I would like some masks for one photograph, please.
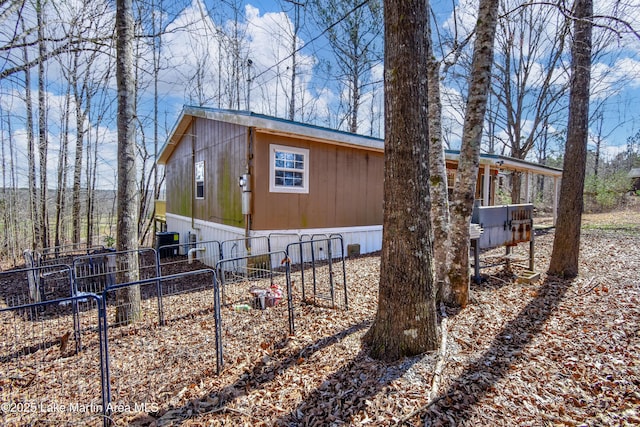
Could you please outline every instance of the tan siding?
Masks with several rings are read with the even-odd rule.
[[[241,211],[241,193],[238,184],[238,177],[245,172],[246,162],[247,128],[242,126],[198,118],[193,123],[167,162],[167,205],[169,212],[185,216],[191,216],[191,203],[193,203],[195,218],[240,227],[245,223]],[[204,199],[194,199],[193,162],[205,161],[205,190]]]
[[[192,179],[193,175],[193,167],[191,159],[191,136],[185,136],[175,149],[165,165],[166,183],[166,190],[167,212],[187,217],[191,216],[193,191]],[[186,135],[192,134],[192,128],[190,128]]]
[[[361,226],[382,224],[383,153],[357,149],[261,133],[256,136],[254,175],[254,211],[252,229],[258,230]],[[269,193],[269,144],[286,145],[309,149],[309,194]]]

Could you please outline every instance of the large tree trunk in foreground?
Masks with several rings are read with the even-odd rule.
[[[383,237],[378,307],[374,322],[364,339],[373,357],[391,361],[438,348],[438,339],[430,214],[430,203],[427,183],[429,179],[429,159],[427,113],[427,66],[428,44],[427,31],[428,3],[420,0],[386,0],[384,5],[385,23],[385,116],[386,124]]]
[[[583,198],[587,153],[588,130],[592,39],[592,23],[593,5],[592,0],[576,0],[574,7],[574,36],[572,50],[571,81],[567,135],[557,223],[552,254],[548,273],[565,277],[575,277],[578,273],[578,266],[581,220],[583,208]]]
[[[453,296],[452,300],[455,305],[464,307],[468,304],[470,283],[469,262],[470,241],[469,229],[475,198],[475,194],[485,113],[490,87],[491,70],[493,59],[493,46],[497,20],[498,0],[480,0],[472,65],[468,99],[466,108],[461,148],[451,209],[451,244],[454,249],[452,260],[450,277]]]
[[[119,283],[137,281],[139,276],[137,251],[138,247],[138,220],[137,216],[138,200],[136,168],[135,119],[135,88],[133,74],[133,31],[132,0],[117,0],[116,24],[117,34],[117,48],[116,73],[118,92],[118,179],[117,198],[118,202],[117,215],[117,251],[130,251],[125,255],[120,256],[118,262],[119,266],[126,266],[126,270],[117,279]],[[134,322],[140,317],[140,290],[138,285],[118,290],[116,320],[118,324]]]

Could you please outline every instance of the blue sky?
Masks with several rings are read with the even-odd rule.
[[[163,69],[160,82],[159,134],[162,145],[184,105],[194,103],[198,95],[207,100],[204,105],[216,107],[213,97],[217,90],[214,83],[217,75],[228,71],[226,66],[216,68],[220,51],[216,45],[209,43],[221,26],[230,26],[229,16],[210,19],[202,12],[211,11],[218,13],[221,2],[212,0],[183,0],[184,4],[172,3],[174,11],[166,17],[170,31],[163,39]],[[284,118],[288,102],[286,97],[287,69],[290,52],[290,30],[293,17],[293,5],[283,0],[252,0],[244,2],[239,21],[246,36],[244,47],[253,63],[253,74],[258,74],[251,86],[250,110]],[[626,147],[627,138],[640,128],[640,40],[627,34],[609,43],[594,59],[593,72],[594,76],[593,105],[603,101],[602,129],[604,157],[610,159]],[[311,19],[302,15],[304,25],[299,36],[304,47],[298,54],[299,101],[310,106],[306,116],[295,119],[305,121],[313,117],[315,123],[332,127],[335,123],[325,117],[341,99],[337,88],[317,65],[321,59],[329,57],[329,47],[325,38],[319,37],[321,29],[314,26]],[[99,182],[104,189],[115,186],[115,108],[112,93],[103,98],[105,103],[110,103],[110,112],[99,125],[91,129],[91,137],[101,141],[99,175]],[[54,176],[57,167],[56,148],[61,138],[58,123],[62,122],[63,95],[57,85],[64,73],[53,60],[47,65],[50,77],[48,98],[51,148],[49,156],[50,176]],[[8,81],[0,82],[2,111],[19,118],[12,122],[12,133],[21,153],[25,152],[24,110],[20,89]],[[473,27],[477,0],[457,0],[459,40]],[[461,106],[453,104],[445,107],[446,134],[454,145],[461,129]],[[451,2],[433,2],[440,32],[453,29]],[[373,111],[381,116],[382,92],[365,94],[363,111]],[[640,0],[627,0],[630,5],[623,16],[640,29]],[[459,103],[464,94],[450,81],[444,81],[443,94]],[[140,117],[150,113],[151,98],[149,93],[140,100]],[[595,7],[599,14],[606,15],[611,4],[610,0],[598,0]],[[380,80],[383,74],[381,65],[373,69],[372,79]],[[597,135],[600,121],[595,118],[591,124],[592,135]],[[146,118],[144,135],[148,141],[153,133]],[[107,27],[113,23],[113,15],[108,12],[103,15]],[[245,110],[247,94],[243,87],[240,108]],[[199,66],[205,70],[199,82],[195,71]],[[359,131],[367,134],[369,124],[365,124]],[[382,131],[380,124],[373,124],[374,131]],[[18,158],[20,166],[27,163]]]
[[[594,107],[601,104],[602,117],[600,125],[600,116],[592,122],[593,141],[600,135],[603,141],[604,158],[612,158],[618,151],[626,149],[626,139],[640,128],[640,113],[635,106],[640,100],[640,40],[627,34],[615,42],[604,47],[601,53],[594,56],[592,98]],[[283,0],[252,0],[245,2],[245,17],[250,41],[248,46],[256,70],[274,69],[276,63],[287,55],[287,41],[281,37],[280,42],[286,44],[275,58],[273,53],[279,40],[273,33],[274,29],[290,25],[293,18],[293,5]],[[308,92],[306,96],[316,98],[321,106],[329,109],[338,96],[332,87],[326,87],[318,84],[324,77],[316,66],[319,60],[329,49],[326,40],[321,37],[316,39],[321,29],[313,26],[311,20],[302,16],[305,24],[300,33],[300,38],[305,45],[299,58],[303,64],[301,76]],[[457,0],[460,40],[473,26],[477,0]],[[269,82],[256,82],[252,90],[251,109],[267,114],[282,115],[282,109],[260,107],[260,96],[264,96],[264,91],[274,94],[278,89],[269,86]],[[450,2],[432,2],[441,33],[452,28],[452,7]],[[455,135],[459,134],[460,113],[456,107],[445,107],[445,121],[449,117],[451,133]],[[640,28],[640,0],[632,0],[623,17]],[[612,3],[608,0],[597,0],[595,4],[596,14],[609,15]],[[442,90],[458,98],[464,96],[453,87],[444,86]],[[218,2],[205,1],[206,7],[211,8]],[[603,31],[596,28],[596,40]],[[610,25],[609,21],[601,20],[599,24]],[[369,130],[363,128],[359,131],[366,134]],[[382,76],[382,66],[377,72]],[[263,94],[259,94],[258,88],[262,88]]]

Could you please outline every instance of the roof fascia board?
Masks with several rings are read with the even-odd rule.
[[[323,143],[360,149],[368,149],[372,151],[384,152],[384,145],[382,141],[378,144],[358,142],[353,142],[332,138],[328,139],[323,135],[316,135],[312,133],[308,133],[303,135],[305,139]],[[256,132],[261,133],[275,135],[293,138],[298,138],[302,135],[297,132],[289,132],[281,130],[277,130],[266,128],[256,127]]]
[[[562,170],[525,161],[505,156],[485,153],[480,153],[480,164],[493,166],[497,168],[515,171],[532,172],[536,174],[560,178],[563,172]],[[448,160],[458,161],[460,156],[459,151],[449,150],[445,150],[445,158]]]
[[[360,148],[366,148],[380,151],[384,151],[384,141],[380,139],[354,134],[276,118],[272,118],[248,112],[207,109],[198,107],[185,107],[184,112],[193,116],[246,126],[255,128],[259,132],[299,137],[301,136],[323,142],[350,146]]]
[[[185,113],[184,108],[173,129],[169,134],[169,137],[162,148],[158,157],[157,163],[162,165],[166,163],[176,147],[193,121],[193,117]]]
[[[253,128],[260,132],[291,137],[303,137],[325,143],[384,152],[384,140],[380,139],[291,121],[262,115],[245,111],[225,110],[185,105],[178,120],[158,158],[158,164],[165,164],[176,146],[182,138],[195,117],[208,119],[231,123]],[[519,171],[526,171],[553,177],[562,177],[562,170],[500,155],[484,153],[480,155],[480,163],[484,165],[488,164],[497,168]],[[446,160],[458,161],[460,153],[454,150],[445,150],[445,156]]]

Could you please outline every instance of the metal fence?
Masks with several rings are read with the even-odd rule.
[[[12,270],[5,273],[4,281],[12,283],[12,286],[0,289],[0,293],[5,302],[10,305],[18,305],[51,300],[59,298],[68,297],[73,295],[72,284],[72,274],[70,265],[62,264],[47,264],[38,266],[31,253],[25,251],[25,259],[27,268],[19,270]]]
[[[146,293],[145,288],[156,289],[157,281],[153,279],[114,285],[103,291],[103,299],[106,305],[105,330],[109,371],[109,394],[114,412],[107,415],[118,418],[118,408],[128,411],[143,412],[154,412],[169,405],[184,405],[188,400],[180,391],[198,383],[201,378],[213,375],[221,369],[221,359],[219,355],[219,336],[216,318],[217,296],[216,275],[212,269],[208,269],[161,277],[163,316],[165,322],[161,324],[156,317],[158,300],[143,301],[134,323],[124,324],[118,310],[127,310],[131,308],[122,298],[122,294],[128,295],[132,292]],[[187,321],[178,326],[177,321]]]
[[[142,280],[159,276],[159,269],[156,251],[150,248],[142,248],[138,250],[124,251],[102,250],[74,258],[72,263],[74,275],[75,292],[101,293],[108,286],[130,281],[127,277],[132,265],[137,264],[138,278]]]
[[[36,252],[40,253],[40,257],[44,262],[57,261],[59,264],[62,260],[66,261],[67,259],[89,254],[95,251],[100,251],[106,249],[104,245],[71,244],[65,245],[44,248]]]
[[[102,425],[107,422],[103,415],[108,402],[105,386],[104,344],[100,318],[100,297],[93,295],[71,297],[23,305],[0,307],[0,333],[4,337],[0,342],[0,390],[2,397],[0,408],[0,424],[7,426],[42,425]],[[0,280],[7,279],[2,272]]]
[[[229,259],[233,258],[240,259],[252,255],[263,254],[271,252],[269,236],[258,236],[256,237],[251,237],[227,240],[221,243],[221,253],[223,259]]]
[[[213,268],[222,257],[222,250],[220,241],[211,240],[213,241],[205,241],[166,245],[160,246],[158,252],[161,275],[175,274],[186,269],[191,270],[206,268]]]
[[[170,260],[161,260],[154,249],[119,252],[99,250],[77,256],[70,265],[40,265],[28,251],[25,258],[31,257],[31,268],[0,273],[0,332],[4,338],[0,345],[0,389],[3,405],[0,409],[0,425],[32,425],[44,423],[59,425],[106,425],[134,412],[155,412],[161,407],[184,405],[189,397],[184,393],[199,379],[221,371],[226,352],[276,345],[295,332],[294,306],[304,300],[336,307],[347,306],[346,279],[341,237],[310,236],[309,240],[287,244],[286,250],[261,252],[271,244],[268,236],[247,243],[246,239],[225,242],[231,254],[249,246],[253,251],[240,257],[216,259],[215,270],[208,268],[167,275]],[[200,252],[221,256],[225,243],[201,242],[188,249],[208,246]],[[121,283],[134,258],[138,266],[139,280]],[[291,277],[291,257],[300,261]],[[299,280],[301,287],[292,288],[292,280]],[[130,303],[139,296],[139,305]]]
[[[289,275],[289,264],[285,251],[279,251],[259,255],[221,260],[217,266],[219,277],[221,301],[221,315],[220,319],[221,335],[225,337],[221,344],[221,352],[226,348],[236,348],[269,346],[284,339],[295,331],[293,300]],[[276,264],[281,266],[277,268],[272,268]]]
[[[300,242],[292,243],[287,246],[287,253],[291,257],[297,256],[301,260],[292,267],[291,278],[292,282],[299,283],[302,295],[302,300],[317,305],[348,309],[348,303],[344,249],[342,237],[338,235],[325,238],[318,236],[309,236],[309,240],[301,240]]]

